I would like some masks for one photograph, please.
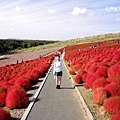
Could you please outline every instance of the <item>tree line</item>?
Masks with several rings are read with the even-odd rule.
[[[41,40],[18,40],[14,39],[16,40],[12,39],[0,39],[0,53],[10,51],[16,49],[28,48],[37,46],[42,45],[54,43],[59,41],[55,41]]]

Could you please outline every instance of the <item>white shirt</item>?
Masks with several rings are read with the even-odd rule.
[[[54,74],[56,72],[61,72],[62,70],[62,63],[64,58],[65,52],[63,52],[63,53],[60,57],[60,61],[58,61],[58,60],[54,62],[53,73]]]

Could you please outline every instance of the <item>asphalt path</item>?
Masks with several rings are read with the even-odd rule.
[[[66,69],[65,68],[63,64],[63,73],[61,89],[56,89],[55,82],[55,80],[53,78],[52,69],[51,71],[42,90],[39,95],[36,102],[35,103],[32,109],[27,118],[27,120],[87,120],[87,117],[86,117],[79,99],[75,90],[70,81],[69,76]]]

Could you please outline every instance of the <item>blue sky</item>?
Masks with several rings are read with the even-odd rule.
[[[79,38],[84,37],[101,34],[111,33],[115,33],[120,32],[120,1],[118,0],[103,0],[99,1],[95,0],[0,0],[0,38],[8,38],[29,39],[38,39],[59,40],[68,40],[74,38]]]

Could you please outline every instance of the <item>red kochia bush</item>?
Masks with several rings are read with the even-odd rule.
[[[17,86],[23,87],[25,90],[29,90],[31,87],[32,86],[30,80],[28,80],[28,79],[23,77],[19,77],[15,82],[14,85]]]
[[[0,107],[4,107],[5,106],[5,102],[7,94],[4,92],[2,93],[0,93]]]
[[[21,89],[16,87],[16,88],[11,89],[8,93],[6,99],[6,107],[11,108],[9,109],[20,108],[27,107],[29,103],[29,100],[26,93],[24,89]]]
[[[25,78],[29,79],[32,84],[33,82],[33,84],[37,82],[39,77],[37,77],[33,74],[31,73],[27,73],[25,76]]]
[[[104,101],[107,97],[107,92],[104,88],[100,87],[101,88],[98,88],[94,91],[93,96],[93,101],[95,104],[102,105]]]
[[[82,76],[78,74],[77,74],[75,78],[75,82],[79,84],[83,83],[82,78]]]
[[[119,110],[120,112],[120,96],[114,96],[116,97],[111,97],[105,100],[103,105],[106,111],[112,114],[116,114]]]
[[[33,84],[37,82],[39,78],[40,77],[41,77],[43,73],[41,73],[37,70],[33,70],[33,71],[30,72],[32,73],[27,73],[25,76],[25,78],[29,79],[32,84],[33,82]]]
[[[120,120],[120,112],[119,110],[116,114],[112,115],[110,120]]]
[[[105,86],[105,88],[108,92],[108,95],[111,96],[120,96],[120,84],[116,83],[117,82],[113,82]]]
[[[0,86],[1,86],[7,89],[13,85],[11,84],[6,81],[0,81]]]
[[[102,77],[97,79],[93,82],[92,87],[93,91],[94,90],[99,87],[104,87],[108,84],[108,80],[107,82],[106,78]]]
[[[88,73],[92,75],[93,74],[95,73],[98,67],[96,65],[92,65],[88,70]]]
[[[95,76],[100,77],[106,77],[107,75],[108,67],[104,66],[99,66],[99,67],[95,73],[94,74]]]
[[[12,120],[12,118],[9,112],[4,110],[5,109],[0,108],[0,120]]]
[[[69,70],[69,74],[71,75],[75,75],[76,74],[75,71],[71,70]]]
[[[86,87],[89,86],[87,87],[92,88],[93,81],[94,82],[97,78],[97,77],[93,75],[89,75],[89,73],[86,78]]]
[[[120,65],[118,64],[116,64],[112,66],[108,69],[108,74],[109,78],[113,79],[120,83]]]
[[[0,93],[2,93],[7,92],[6,88],[0,86]]]

